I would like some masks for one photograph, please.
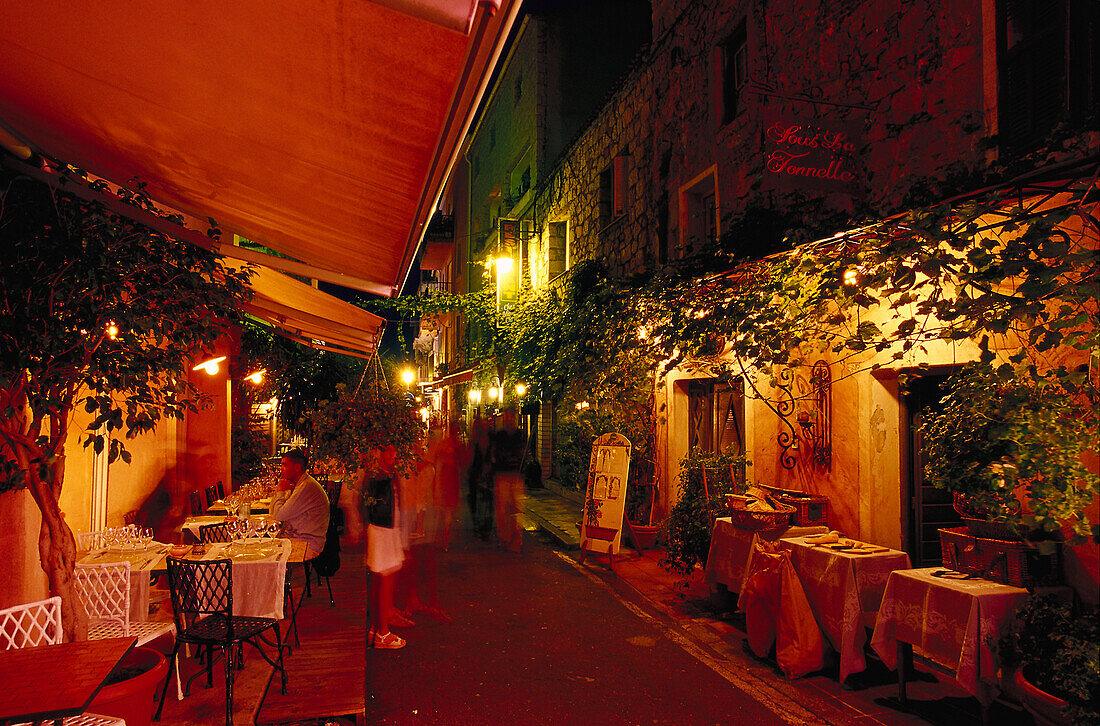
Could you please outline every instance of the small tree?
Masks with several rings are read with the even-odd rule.
[[[0,278],[0,493],[27,488],[42,515],[38,552],[52,592],[63,597],[63,624],[67,639],[76,632],[76,612],[68,607],[76,543],[58,505],[64,481],[66,444],[73,413],[78,405],[94,418],[80,437],[84,446],[108,452],[108,461],[131,461],[120,434],[127,440],[153,430],[163,417],[181,418],[200,403],[197,391],[188,381],[187,363],[224,334],[246,298],[249,272],[236,272],[223,266],[219,256],[141,225],[99,203],[85,201],[58,188],[52,188],[6,170],[0,173],[0,245],[5,253]],[[146,212],[160,213],[141,190],[121,195],[123,200]]]

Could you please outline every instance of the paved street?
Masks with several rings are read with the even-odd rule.
[[[440,585],[443,601],[456,622],[442,625],[421,614],[415,627],[400,631],[410,642],[400,651],[367,651],[367,722],[393,724],[710,724],[749,723],[759,726],[788,723],[754,699],[737,691],[719,674],[683,649],[655,622],[638,616],[614,593],[583,572],[532,533],[528,533],[523,554],[516,555],[464,536],[441,559]]]

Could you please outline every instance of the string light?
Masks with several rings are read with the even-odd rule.
[[[119,333],[119,329],[114,321],[108,321],[106,328],[106,333],[108,337],[112,340],[116,340]]]

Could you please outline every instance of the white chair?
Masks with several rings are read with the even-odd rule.
[[[89,551],[106,548],[106,543],[105,536],[106,532],[103,529],[98,531],[83,533],[75,533],[76,547],[77,551]]]
[[[77,565],[75,569],[75,588],[84,606],[88,621],[88,636],[89,640],[122,637],[136,637],[138,648],[167,633],[176,634],[175,624],[152,621],[130,621],[131,589],[130,561],[113,563]],[[182,690],[177,670],[177,697],[182,699]]]
[[[63,634],[61,620],[61,597],[55,596],[45,600],[14,606],[0,611],[0,650],[58,644],[62,642]],[[126,726],[125,720],[118,718],[86,713],[62,719],[63,726]],[[13,726],[29,726],[29,724],[16,724]]]

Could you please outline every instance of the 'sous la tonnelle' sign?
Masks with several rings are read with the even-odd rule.
[[[856,143],[853,132],[855,124],[817,119],[809,120],[772,111],[764,114],[764,182],[772,188],[795,189],[808,187],[850,193],[858,188],[860,179],[855,164]]]

